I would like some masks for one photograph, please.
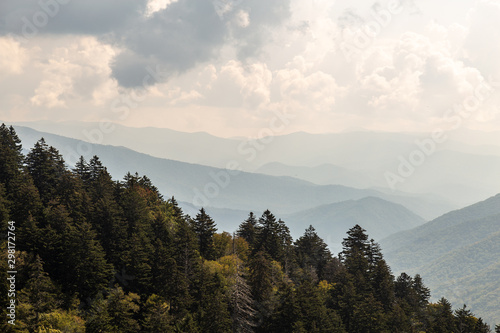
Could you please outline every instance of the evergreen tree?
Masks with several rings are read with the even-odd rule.
[[[185,313],[193,303],[192,286],[198,282],[201,268],[201,258],[198,249],[198,241],[194,232],[186,220],[182,218],[177,220],[174,241],[176,251],[174,254],[176,265],[172,267],[172,275],[176,277],[175,281],[178,285],[174,285],[175,291],[175,296],[172,304],[176,306],[183,315],[188,315]]]
[[[39,323],[41,314],[52,312],[60,306],[63,298],[58,287],[56,287],[49,276],[44,269],[44,264],[40,256],[36,255],[32,263],[27,268],[29,275],[29,279],[26,285],[19,293],[18,317],[22,318],[20,325],[28,330],[32,331]]]
[[[126,295],[121,287],[114,287],[105,300],[101,297],[96,299],[92,305],[91,310],[87,319],[86,326],[87,332],[105,332],[116,333],[137,332],[140,330],[140,326],[136,319],[134,319],[139,310],[139,306],[138,304],[140,297],[136,294],[130,293]]]
[[[251,287],[253,296],[256,303],[256,311],[257,309],[262,319],[266,317],[270,314],[271,301],[271,297],[273,293],[273,287],[272,266],[271,261],[267,253],[260,251],[255,254],[250,260],[249,265],[249,283]]]
[[[339,316],[333,310],[328,310],[321,295],[320,296],[319,288],[309,280],[306,280],[296,288],[297,300],[300,312],[297,321],[302,323],[302,326],[306,332],[345,332]]]
[[[431,293],[430,294],[430,289],[424,286],[421,276],[417,273],[413,279],[413,283],[412,288],[416,296],[416,306],[420,308],[424,308],[428,303]]]
[[[471,311],[467,309],[465,303],[462,308],[456,310],[455,313],[457,333],[486,333],[490,332],[489,326],[483,322],[481,318],[477,318],[473,315]]]
[[[237,232],[237,236],[241,237],[247,241],[250,246],[251,247],[255,246],[256,239],[257,235],[257,220],[253,212],[250,212],[248,217],[245,221],[241,223]]]
[[[300,304],[297,299],[297,295],[292,286],[293,285],[285,284],[278,290],[279,304],[268,321],[263,324],[262,331],[275,332],[293,332],[295,327],[298,325],[303,325],[303,323],[299,320],[302,319],[301,314]]]
[[[65,166],[65,162],[57,149],[48,146],[42,137],[33,147],[26,157],[26,164],[30,174],[33,179],[35,185],[40,193],[40,197],[43,203],[46,204],[51,200],[58,198],[58,189],[62,178],[66,171]]]
[[[61,275],[61,280],[64,281],[64,287],[70,292],[76,293],[84,300],[94,296],[98,292],[106,288],[113,274],[113,267],[105,260],[105,253],[101,245],[97,240],[97,235],[87,222],[77,223],[66,230],[63,242],[64,247],[61,256],[62,266],[59,270]],[[71,270],[66,268],[71,266]]]
[[[20,176],[23,161],[22,148],[21,142],[18,137],[13,127],[7,127],[4,123],[0,127],[0,183],[3,183],[8,191],[11,192],[16,185],[16,181]]]
[[[197,293],[199,306],[198,309],[198,314],[201,332],[220,333],[231,332],[232,324],[228,306],[228,300],[222,289],[222,283],[221,278],[217,272],[213,274],[204,266],[201,271]]]
[[[164,332],[165,333],[172,333],[176,332],[173,324],[173,318],[170,312],[170,305],[163,299],[160,296],[153,294],[146,301],[144,307],[144,318],[142,324],[142,331],[150,333]]]
[[[135,314],[139,311],[139,307],[138,303],[140,298],[137,294],[131,293],[125,294],[121,287],[117,287],[112,290],[107,298],[107,309],[110,319],[111,332],[123,333],[130,332],[138,332],[141,327],[135,318]]]
[[[192,221],[193,229],[196,234],[198,238],[199,246],[199,250],[202,257],[207,260],[215,260],[216,254],[213,237],[217,230],[215,223],[212,219],[206,212],[202,207],[199,212],[196,216],[194,220]]]
[[[455,318],[453,314],[451,303],[443,297],[435,304],[430,304],[427,308],[428,316],[427,316],[430,320],[430,324],[426,324],[431,332],[450,333],[456,331]]]
[[[342,243],[343,247],[343,251],[338,255],[349,273],[353,276],[353,280],[358,293],[365,293],[370,292],[371,288],[370,281],[370,263],[369,259],[372,257],[370,251],[371,247],[365,230],[358,225],[356,225],[347,232],[348,237],[344,238]]]
[[[75,168],[72,170],[75,175],[85,184],[89,184],[91,177],[91,173],[89,164],[87,162],[83,156],[81,156],[78,161],[75,165]]]
[[[275,216],[268,210],[266,210],[261,217],[257,226],[257,231],[256,244],[253,248],[253,254],[262,251],[266,252],[269,255],[271,259],[280,262],[284,267],[286,272],[288,272],[289,267],[293,260],[293,255],[292,240],[288,228],[282,220],[277,221]]]
[[[312,226],[309,226],[306,230],[303,236],[298,239],[295,243],[295,250],[298,266],[304,270],[309,271],[314,275],[321,280],[326,279],[326,274],[325,270],[328,262],[333,258],[327,246],[321,238],[317,234]]]

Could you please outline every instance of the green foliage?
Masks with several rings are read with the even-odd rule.
[[[142,330],[149,333],[164,332],[166,333],[175,332],[173,324],[173,318],[170,312],[170,307],[169,303],[156,294],[152,294],[146,301],[143,307],[144,312],[142,326]]]
[[[64,311],[59,309],[52,312],[40,314],[40,318],[36,332],[45,333],[61,332],[68,333],[85,333],[85,321],[80,317],[73,311]]]
[[[226,232],[217,233],[215,221],[202,208],[194,219],[184,214],[174,198],[165,200],[148,177],[127,173],[122,182],[115,182],[96,155],[88,162],[81,158],[72,170],[67,169],[59,152],[41,138],[26,156],[22,156],[21,144],[13,129],[2,125],[0,131],[0,226],[4,234],[10,218],[16,220],[18,285],[17,327],[0,326],[2,332],[293,332],[453,332],[490,333],[489,327],[465,307],[453,311],[451,304],[444,298],[436,303],[429,303],[430,292],[418,274],[412,277],[404,273],[395,279],[378,246],[359,224],[348,230],[339,258],[333,257],[325,243],[311,226],[294,243],[286,223],[266,210],[258,220],[252,212],[240,226],[235,237]],[[0,303],[5,318],[8,284],[6,279],[7,265],[5,260],[0,262]],[[0,238],[0,251],[7,253],[6,239]]]

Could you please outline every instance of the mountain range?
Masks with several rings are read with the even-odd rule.
[[[500,193],[495,196],[465,208],[450,212],[425,224],[412,229],[396,233],[380,241],[383,252],[387,261],[395,273],[404,272],[411,274],[421,274],[426,284],[430,287],[434,300],[446,295],[453,304],[459,305],[465,303],[474,311],[480,312],[489,322],[500,322],[500,310],[498,306],[500,295]]]
[[[80,153],[88,160],[97,154],[115,179],[122,179],[127,172],[137,172],[142,175],[147,175],[165,196],[174,196],[192,216],[202,206],[213,215],[222,230],[234,231],[251,210],[257,214],[269,209],[279,217],[290,219],[292,235],[298,238],[309,224],[319,224],[318,228],[329,229],[328,234],[342,235],[354,223],[369,225],[378,238],[426,222],[420,216],[439,214],[447,210],[450,205],[423,197],[401,193],[386,193],[373,189],[361,189],[338,185],[319,185],[295,178],[283,176],[272,176],[241,171],[235,173],[230,170],[159,158],[133,151],[128,148],[86,143],[81,141],[35,130],[20,126],[15,126],[16,131],[27,149],[42,137],[51,145],[59,150],[69,165],[74,165]],[[331,246],[338,246],[342,238],[332,238]],[[360,210],[357,215],[353,213],[356,209]],[[373,219],[378,214],[381,218]]]
[[[132,128],[116,124],[73,122],[29,122],[17,124],[45,132],[94,143],[124,147],[156,157],[220,168],[226,168],[230,161],[235,162],[243,171],[256,172],[277,176],[290,176],[322,185],[342,185],[350,187],[392,190],[386,178],[388,172],[399,176],[398,170],[404,160],[408,162],[412,153],[428,149],[423,163],[416,166],[410,177],[405,177],[393,187],[397,190],[451,203],[452,208],[462,207],[496,194],[500,185],[500,178],[495,175],[500,166],[500,145],[496,144],[499,133],[464,130],[444,133],[442,142],[431,142],[428,133],[401,133],[358,131],[342,133],[314,134],[302,132],[263,138],[222,138],[204,132],[186,133],[169,129],[151,128]],[[437,216],[424,216],[427,220]]]

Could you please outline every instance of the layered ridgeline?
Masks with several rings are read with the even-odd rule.
[[[251,213],[234,235],[218,231],[215,221],[201,208],[194,217],[185,215],[174,199],[165,200],[148,177],[127,173],[122,181],[115,181],[97,156],[88,161],[81,158],[73,169],[68,169],[58,150],[39,140],[24,157],[20,141],[12,128],[0,126],[0,221],[2,231],[15,225],[16,243],[16,290],[15,325],[8,324],[6,319],[0,322],[2,332],[310,332],[490,332],[489,327],[464,306],[454,311],[445,297],[434,303],[429,303],[430,292],[419,276],[400,275],[394,279],[377,243],[369,239],[364,229],[357,225],[348,229],[339,257],[334,257],[312,226],[301,237],[294,241],[285,222],[278,219],[267,209],[259,218]],[[0,305],[3,317],[7,318],[8,292],[7,259],[0,262]],[[6,238],[1,238],[0,248],[7,254]]]
[[[500,321],[500,256],[500,194],[486,200],[459,210],[453,211],[414,229],[397,233],[381,241],[382,247],[388,261],[396,272],[419,272],[425,279],[433,291],[432,295],[436,299],[446,294],[454,304],[466,303],[470,305],[473,310],[480,312],[489,322]]]
[[[301,132],[267,137],[261,139],[233,138],[221,138],[205,133],[187,133],[158,128],[133,128],[112,124],[76,122],[31,122],[24,125],[42,131],[86,141],[125,147],[157,157],[222,168],[226,167],[228,161],[236,160],[244,171],[257,172],[280,176],[291,176],[322,185],[332,184],[363,188],[389,188],[385,175],[387,171],[398,176],[398,167],[403,164],[409,167],[410,155],[422,153],[426,156],[423,164],[418,163],[413,173],[402,182],[397,182],[396,189],[411,193],[432,193],[434,203],[443,198],[455,205],[435,216],[427,216],[415,211],[426,219],[430,220],[450,210],[465,206],[497,193],[500,183],[497,172],[500,167],[500,157],[499,132],[477,132],[464,129],[445,133],[439,142],[432,140],[429,133],[397,133],[358,131],[340,133],[314,134]]]
[[[335,206],[340,212],[332,212],[329,228],[335,228],[334,223],[342,225],[334,230],[344,230],[345,225],[358,223],[364,225],[373,224],[373,215],[381,214],[390,218],[378,219],[376,240],[392,233],[413,227],[416,221],[425,222],[409,212],[402,213],[400,206],[389,204],[394,203],[402,205],[408,210],[424,217],[447,211],[448,206],[428,198],[401,194],[384,193],[373,189],[360,189],[336,185],[318,185],[289,177],[279,177],[243,172],[235,174],[228,170],[158,158],[136,152],[126,148],[93,144],[45,133],[41,133],[28,128],[17,127],[18,134],[27,145],[32,146],[42,135],[48,144],[57,148],[61,153],[69,166],[73,167],[79,157],[78,153],[82,153],[88,162],[96,154],[114,178],[120,178],[130,170],[147,175],[162,193],[174,193],[181,206],[192,214],[203,206],[216,218],[220,227],[231,232],[236,230],[237,222],[243,220],[250,210],[263,211],[268,208],[280,215],[297,214],[292,217],[291,233],[297,238],[309,223],[310,213],[305,211],[313,209],[321,212],[324,208],[319,206],[372,197],[384,199],[377,201],[372,200],[364,214],[359,214],[354,221],[344,210],[348,210],[349,203]],[[341,237],[336,237],[336,243],[331,246],[340,246]],[[346,217],[347,224],[340,220],[342,216]]]
[[[337,252],[341,250],[340,248],[344,232],[352,226],[357,224],[362,225],[375,240],[379,240],[402,229],[411,229],[426,222],[419,216],[413,213],[401,205],[397,204],[375,197],[367,197],[359,200],[350,200],[321,206],[284,216],[290,227],[294,229],[299,229],[308,221],[310,223],[314,222],[315,228],[326,240],[332,251]]]

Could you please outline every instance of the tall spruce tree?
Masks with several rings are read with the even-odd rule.
[[[241,223],[237,232],[238,236],[243,238],[249,245],[251,247],[255,246],[256,239],[257,235],[257,220],[253,212],[250,212],[248,217],[245,221]]]
[[[66,172],[65,163],[59,151],[53,147],[47,145],[47,144],[42,137],[33,147],[26,157],[26,165],[40,194],[40,198],[45,205],[51,200],[58,198],[58,190],[62,177]]]
[[[194,220],[192,221],[193,229],[196,234],[198,238],[199,246],[199,250],[202,257],[207,260],[215,260],[216,254],[214,243],[214,235],[217,231],[215,222],[212,219],[206,212],[204,208],[201,208],[199,212],[196,216]]]
[[[305,271],[309,271],[319,279],[325,279],[325,270],[328,263],[332,258],[332,256],[326,244],[317,234],[315,230],[311,225],[306,230],[303,236],[296,240],[294,245],[296,257],[299,267]]]

